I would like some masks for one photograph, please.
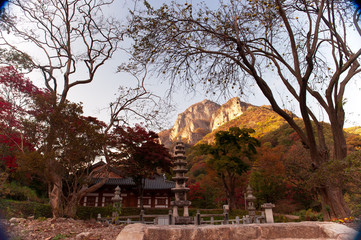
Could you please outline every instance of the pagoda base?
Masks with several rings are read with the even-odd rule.
[[[175,220],[175,225],[187,225],[194,224],[194,220],[193,217],[192,217],[179,216],[174,218]]]

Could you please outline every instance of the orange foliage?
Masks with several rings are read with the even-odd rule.
[[[285,172],[285,167],[283,163],[283,159],[284,151],[282,146],[278,146],[274,148],[269,148],[264,146],[259,149],[259,153],[255,162],[253,166],[254,171],[255,170],[262,171],[264,176],[267,177],[269,176],[284,175],[286,171]]]

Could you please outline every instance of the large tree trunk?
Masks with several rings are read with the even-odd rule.
[[[61,202],[62,194],[62,181],[61,177],[53,173],[53,177],[52,175],[53,181],[50,183],[49,202],[52,210],[53,218],[63,217],[62,200]]]
[[[226,193],[227,203],[229,207],[229,211],[232,212],[232,210],[236,208],[235,204],[235,200],[234,185],[231,181],[232,181],[232,179],[229,175],[228,178],[228,183],[224,174],[221,174],[221,179],[224,186],[225,191]]]
[[[235,199],[235,195],[234,191],[231,191],[230,195],[229,196],[229,211],[232,212],[234,208],[235,210],[236,208]]]
[[[92,177],[96,177],[98,173],[102,173],[105,175],[101,181],[89,187],[85,186],[82,186],[82,188],[75,191],[69,196],[68,197],[69,200],[63,202],[64,208],[64,216],[72,218],[76,218],[76,214],[79,204],[80,200],[88,193],[94,192],[103,186],[109,178],[109,173],[107,169],[107,164],[96,171],[92,172],[88,177],[91,179]],[[74,187],[78,185],[80,184],[78,182],[74,182]]]
[[[319,189],[319,194],[321,198],[322,208],[324,220],[330,220],[333,218],[342,218],[349,217],[351,213],[350,210],[344,200],[344,197],[341,188],[336,186],[329,186]]]
[[[346,203],[343,195],[341,185],[337,181],[332,185],[328,185],[320,189],[319,193],[321,200],[323,211],[324,219],[329,220],[333,218],[344,218],[350,216],[351,212]],[[336,107],[335,111],[330,111],[329,120],[330,118],[333,141],[334,149],[334,158],[336,161],[340,161],[347,157],[347,148],[346,141],[343,129],[344,117],[344,111],[341,105]]]
[[[68,201],[67,202],[64,208],[64,216],[72,218],[75,218],[78,206],[78,199],[75,195],[74,197],[70,197],[72,198]]]

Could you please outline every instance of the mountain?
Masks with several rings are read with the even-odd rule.
[[[231,99],[223,105],[218,104],[208,100],[204,100],[191,106],[178,116],[173,128],[163,131],[159,134],[161,143],[168,147],[172,147],[173,142],[180,136],[184,142],[190,145],[198,143],[213,143],[216,132],[228,130],[230,127],[253,128],[255,131],[254,137],[262,139],[262,142],[268,142],[272,145],[289,145],[292,141],[294,130],[287,124],[285,120],[272,110],[271,106],[254,106],[250,104],[242,102],[237,97]],[[353,127],[345,129],[347,141],[349,145],[361,147],[361,127]],[[328,123],[325,126],[326,131],[325,133],[330,145],[332,140],[330,130],[327,130]],[[295,121],[303,121],[296,116],[293,115]]]
[[[225,123],[215,130],[207,134],[199,143],[207,143],[209,144],[214,141],[215,134],[219,131],[227,131],[231,127],[250,128],[254,128],[255,132],[254,136],[257,138],[261,138],[267,133],[275,130],[279,128],[287,122],[276,113],[272,109],[270,106],[249,106],[242,114],[235,118]]]
[[[204,100],[201,102],[194,104],[178,115],[177,119],[174,125],[171,129],[165,130],[159,133],[160,140],[166,147],[170,147],[175,140],[179,137],[188,144],[194,145],[209,133],[213,131],[220,126],[238,117],[252,105],[240,101],[240,99],[236,97],[231,99],[223,105],[218,104],[209,100]]]
[[[210,124],[211,119],[213,114],[220,108],[220,105],[211,101],[207,100],[202,100],[204,101],[194,104],[188,108],[182,113],[178,114],[178,116],[174,125],[171,129],[166,130],[159,133],[160,140],[166,147],[170,147],[175,140],[180,136],[182,140],[189,144],[194,144],[200,140],[204,136],[211,131]]]

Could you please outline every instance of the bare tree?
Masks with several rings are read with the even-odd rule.
[[[26,60],[31,62],[32,68],[39,70],[42,74],[46,87],[52,93],[52,110],[49,114],[50,120],[54,115],[54,119],[50,121],[50,127],[46,139],[47,146],[45,150],[46,162],[46,169],[49,173],[49,196],[54,218],[62,215],[61,197],[62,193],[62,177],[57,173],[55,168],[57,160],[53,156],[55,138],[55,117],[58,116],[66,102],[69,90],[76,86],[89,83],[93,81],[96,73],[102,65],[109,60],[117,49],[123,35],[118,22],[111,18],[105,18],[102,11],[105,7],[109,7],[113,0],[60,0],[38,0],[34,1],[12,0],[8,12],[4,15],[2,25],[7,31],[1,31],[1,46],[23,56],[31,56]]]
[[[135,60],[132,64],[142,58],[147,66],[170,80],[173,88],[181,84],[191,89],[200,83],[209,91],[219,94],[223,94],[233,90],[242,95],[252,79],[272,105],[273,110],[283,117],[297,133],[308,150],[312,161],[310,168],[315,179],[314,190],[320,197],[325,218],[349,216],[350,212],[344,200],[342,192],[342,183],[335,179],[331,179],[323,174],[329,163],[346,158],[346,143],[343,131],[345,91],[347,85],[361,70],[359,63],[361,48],[349,45],[349,34],[353,31],[353,38],[361,39],[360,20],[360,9],[354,9],[350,2],[333,0],[308,1],[304,0],[290,1],[271,0],[259,1],[222,0],[218,9],[212,10],[203,4],[196,6],[186,3],[181,5],[174,2],[154,10],[145,0],[145,9],[132,12],[128,35],[134,39],[132,54]],[[275,97],[273,88],[276,84],[283,87],[298,105],[303,121],[301,125],[295,121],[293,115],[282,109],[282,102]],[[322,110],[330,122],[333,140],[333,147],[327,146],[322,121],[311,107],[310,102],[315,102]]]

